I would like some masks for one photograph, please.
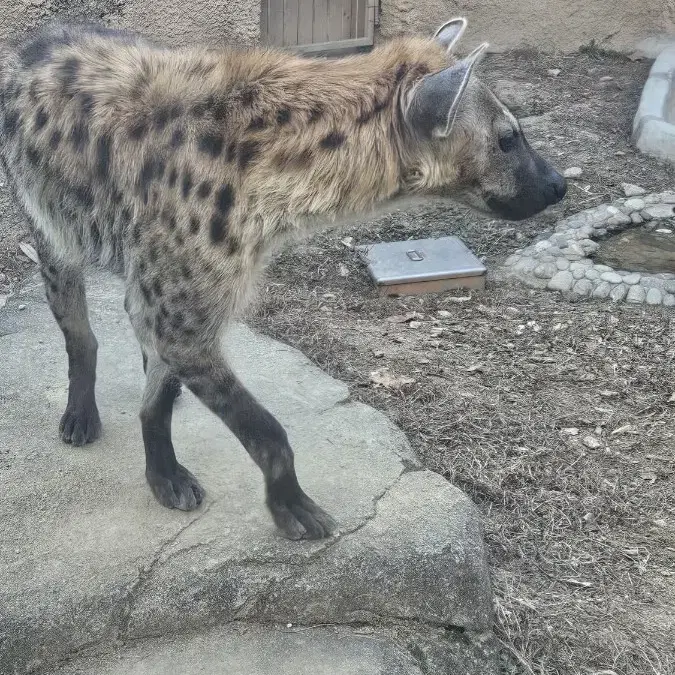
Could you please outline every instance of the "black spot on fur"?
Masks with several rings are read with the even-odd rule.
[[[244,86],[241,90],[240,94],[242,106],[250,107],[254,102],[257,94],[256,89],[252,86]]]
[[[290,122],[291,116],[291,111],[285,108],[278,111],[276,119],[278,125],[284,125]]]
[[[189,196],[192,189],[193,184],[193,180],[191,172],[189,169],[185,169],[184,172],[182,182],[182,195],[184,200],[187,200]]]
[[[236,159],[237,153],[237,146],[235,142],[229,142],[226,153],[226,161],[230,163]]]
[[[254,141],[249,140],[241,143],[238,150],[238,163],[240,170],[244,170],[255,160],[259,153],[260,149],[258,144]]]
[[[146,121],[142,119],[134,120],[134,121],[129,128],[129,136],[131,140],[138,141],[145,137],[147,133],[148,129],[148,125]]]
[[[74,57],[69,57],[57,68],[57,77],[59,78],[64,94],[72,94],[72,88],[75,83],[76,82],[80,67],[80,61]]]
[[[248,126],[248,129],[254,131],[264,129],[266,125],[266,120],[262,116],[258,116],[251,121]]]
[[[42,156],[38,149],[32,145],[28,145],[26,148],[26,156],[29,163],[34,167],[38,167],[41,161]]]
[[[181,266],[181,275],[184,279],[189,280],[193,277],[192,272],[184,262]],[[189,299],[185,290],[181,290],[178,294],[178,299],[185,302]]]
[[[159,278],[155,277],[152,282],[152,291],[156,298],[161,298],[163,295],[163,289]]]
[[[221,214],[225,215],[232,209],[234,202],[234,191],[231,185],[226,184],[217,189],[215,200],[216,207]]]
[[[34,127],[36,131],[42,129],[47,123],[49,119],[49,115],[45,110],[43,106],[40,106],[37,111],[35,116]]]
[[[33,79],[30,84],[29,89],[29,97],[32,103],[37,103],[38,97],[38,86],[39,84],[37,79]]]
[[[323,104],[316,104],[309,110],[309,116],[308,121],[311,123],[315,123],[319,121],[324,114],[325,110]]]
[[[77,121],[72,128],[70,138],[75,150],[80,152],[85,149],[89,141],[89,130],[86,124],[81,121]]]
[[[122,223],[122,224],[127,225],[131,222],[132,212],[131,214],[131,209],[128,207],[124,207],[121,212],[120,215],[120,219]]]
[[[18,130],[19,126],[19,116],[18,112],[14,111],[8,111],[4,118],[4,130],[7,137],[11,137],[15,135]]]
[[[211,132],[204,133],[199,139],[198,144],[198,149],[214,158],[221,154],[223,148],[224,142],[223,136],[219,134]]]
[[[93,196],[89,187],[85,185],[75,185],[72,189],[73,194],[78,202],[84,207],[88,210],[92,208],[94,203]]]
[[[41,35],[33,39],[20,50],[19,55],[24,66],[29,67],[45,62],[51,57],[53,47],[58,45],[68,44],[69,40],[64,36],[55,36]]]
[[[54,130],[51,135],[49,141],[49,146],[51,150],[56,150],[61,142],[62,134],[59,130]]]
[[[214,213],[211,219],[209,232],[211,240],[214,244],[222,242],[227,233],[227,218],[218,213]]]
[[[94,100],[93,96],[89,93],[81,93],[80,100],[80,106],[82,114],[86,117],[90,116],[94,108]]]
[[[322,148],[329,150],[335,150],[344,144],[346,139],[345,135],[337,131],[333,131],[327,135],[321,140],[320,144]]]
[[[202,118],[206,114],[207,106],[206,102],[201,102],[194,104],[190,110],[191,114],[196,118]]]
[[[160,106],[154,110],[153,115],[153,121],[156,128],[160,131],[164,129],[168,123],[170,118],[170,110],[169,106]]]
[[[184,243],[184,239],[182,234],[180,232],[176,232],[174,239],[175,243],[178,247],[182,247]]]
[[[183,145],[185,138],[185,134],[182,128],[176,128],[173,133],[170,143],[172,148],[177,148]]]
[[[167,206],[162,211],[161,215],[161,219],[167,226],[171,230],[175,230],[176,226],[176,217]]]
[[[132,235],[133,242],[136,246],[140,243],[141,237],[141,225],[140,221],[136,221],[133,226]]]
[[[175,329],[180,329],[184,325],[185,319],[183,312],[177,310],[172,316],[170,320],[171,326]]]
[[[206,199],[211,193],[212,189],[212,185],[210,181],[203,181],[199,186],[197,190],[197,194],[198,198],[202,199]]]
[[[177,182],[178,176],[178,172],[176,168],[177,167],[172,167],[171,171],[170,171],[168,180],[168,184],[170,188],[174,188]]]
[[[395,73],[395,81],[397,84],[401,82],[407,73],[408,71],[408,63],[401,63],[398,67]]]
[[[357,119],[357,123],[361,125],[365,124],[369,122],[377,116],[384,110],[387,108],[388,102],[387,100],[381,100],[375,102],[372,108],[370,108],[362,112],[360,116]]]
[[[227,116],[227,104],[225,98],[215,98],[214,96],[210,96],[207,103],[211,115],[216,122],[223,122]]]
[[[166,166],[166,163],[164,159],[156,157],[147,157],[144,163],[139,174],[138,181],[138,185],[143,194],[147,197],[150,185],[154,179],[161,180],[164,174]]]
[[[108,175],[110,168],[111,154],[112,138],[107,134],[103,134],[97,139],[96,148],[96,170],[97,174],[100,179],[105,179]]]
[[[199,232],[201,224],[197,216],[192,215],[189,220],[189,229],[191,234],[196,234]]]
[[[227,251],[228,255],[234,255],[239,251],[240,245],[239,239],[233,236],[229,236],[227,242]]]

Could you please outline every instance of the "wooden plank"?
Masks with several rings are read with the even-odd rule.
[[[314,0],[314,10],[312,44],[330,42],[331,40],[329,33],[329,23],[328,0]]]
[[[342,12],[343,16],[342,27],[342,32],[341,39],[350,39],[352,36],[351,28],[352,20],[352,10],[353,0],[342,0]]]
[[[328,6],[328,31],[329,41],[341,40],[343,37],[343,8],[346,3],[351,4],[350,0],[327,0]]]
[[[260,29],[261,39],[261,43],[264,45],[268,44],[268,0],[262,0],[261,3]]]
[[[284,12],[284,0],[268,0],[268,44],[279,47],[283,46]]]
[[[396,284],[390,285],[378,285],[379,296],[402,295],[416,295],[428,293],[438,293],[453,289],[466,289],[485,290],[486,275],[469,277],[458,277],[454,278]]]
[[[357,14],[355,38],[363,38],[368,36],[366,23],[369,13],[367,7],[371,0],[358,0],[357,5]]]
[[[292,46],[298,44],[299,21],[299,0],[285,0],[284,9],[283,42],[284,46]]]
[[[315,0],[299,0],[298,3],[299,8],[298,37],[297,45],[307,45],[312,44],[313,40],[314,1]]]
[[[290,50],[300,54],[311,54],[320,52],[324,52],[328,53],[333,52],[348,51],[353,49],[372,46],[373,42],[371,38],[358,38],[356,39],[342,40],[298,46]]]

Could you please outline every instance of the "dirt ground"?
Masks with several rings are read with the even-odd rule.
[[[531,142],[561,167],[582,166],[583,179],[571,183],[566,201],[545,215],[517,224],[486,220],[462,208],[434,204],[411,213],[399,212],[347,230],[320,235],[281,254],[271,267],[253,321],[260,330],[297,346],[328,372],[348,382],[354,397],[380,408],[403,427],[424,463],[467,492],[483,512],[496,596],[496,631],[503,646],[504,672],[543,675],[673,675],[675,669],[675,317],[671,310],[614,305],[594,300],[570,302],[557,295],[491,283],[483,293],[458,292],[417,298],[379,299],[358,256],[340,241],[351,236],[355,244],[452,234],[459,235],[491,267],[550,228],[560,217],[622,196],[621,182],[632,182],[649,189],[674,188],[672,167],[636,153],[629,143],[632,118],[650,65],[591,52],[561,59],[521,53],[489,57],[480,70],[517,109]],[[394,387],[375,386],[370,374],[385,367]],[[556,78],[546,74],[552,67],[562,70]],[[398,321],[414,312],[413,323]]]
[[[353,397],[382,409],[405,430],[423,462],[468,493],[483,512],[496,596],[495,629],[502,646],[504,673],[547,675],[672,675],[675,671],[675,327],[673,310],[617,305],[591,300],[571,302],[555,294],[490,283],[485,291],[392,299],[379,299],[358,256],[341,241],[352,236],[354,244],[457,233],[491,267],[553,226],[558,218],[621,196],[620,183],[632,182],[649,189],[674,188],[672,167],[636,153],[629,143],[631,121],[650,65],[592,51],[568,57],[547,57],[525,52],[488,57],[480,70],[517,109],[530,141],[560,167],[582,166],[582,179],[571,183],[568,197],[550,212],[518,225],[485,219],[458,207],[435,203],[411,212],[398,212],[344,231],[325,233],[281,253],[273,263],[249,320],[259,329],[298,347],[329,373],[349,383]],[[28,241],[1,189],[0,250],[0,295],[10,291],[34,266],[18,249],[18,241]],[[556,78],[546,74],[553,67],[561,70]]]

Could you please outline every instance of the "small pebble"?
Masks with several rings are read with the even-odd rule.
[[[645,195],[647,191],[643,188],[634,184],[626,183],[622,183],[621,187],[626,197],[635,197]]]
[[[563,174],[565,178],[576,179],[580,178],[583,174],[583,169],[580,167],[575,166],[565,169],[564,174]]]
[[[26,305],[25,304],[21,304],[18,306],[18,310],[22,311],[26,309]]]
[[[659,228],[655,230],[656,233],[667,234],[672,234],[673,231],[671,229],[665,228]]]
[[[547,69],[547,75],[551,77],[557,77],[561,74],[561,69],[555,68],[551,69]]]
[[[600,78],[600,82],[608,82],[613,80],[614,78],[611,76],[604,76]]]
[[[582,443],[587,447],[591,449],[595,449],[600,448],[602,444],[599,439],[592,435],[589,435],[583,438]]]

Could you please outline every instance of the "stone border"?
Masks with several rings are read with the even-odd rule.
[[[667,273],[652,274],[617,270],[594,262],[589,256],[600,247],[595,240],[640,224],[650,229],[659,228],[659,221],[675,218],[675,192],[665,192],[623,199],[583,211],[560,221],[551,236],[523,249],[519,249],[504,262],[500,276],[516,278],[531,287],[566,292],[582,297],[609,298],[614,302],[624,301],[635,304],[675,306],[675,274]]]
[[[667,106],[671,95],[671,91],[675,77],[675,42],[662,50],[652,66],[649,76],[644,86],[638,109],[634,119],[632,138],[633,142],[640,151],[659,157],[675,161],[675,125],[670,122],[667,117]]]

